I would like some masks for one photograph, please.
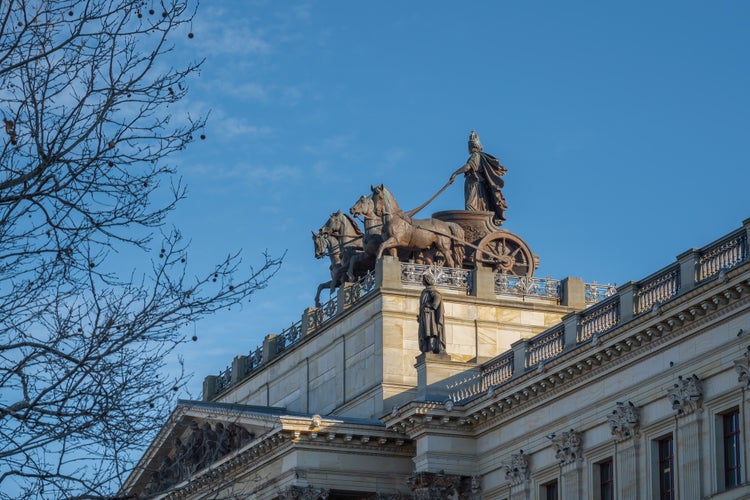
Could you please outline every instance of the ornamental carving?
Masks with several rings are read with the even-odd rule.
[[[750,347],[748,347],[748,350],[744,353],[742,357],[733,361],[735,370],[738,375],[738,382],[745,388],[750,388]]]
[[[555,449],[555,458],[562,464],[566,464],[583,460],[582,449],[582,433],[572,430],[564,432],[561,436],[556,437],[552,439]]]
[[[701,380],[694,374],[686,378],[679,376],[678,381],[668,393],[668,397],[673,409],[680,415],[686,415],[702,409],[703,395],[703,390]]]
[[[523,450],[520,450],[519,454],[513,454],[511,457],[511,463],[504,465],[506,475],[506,479],[515,485],[529,480],[529,457],[524,454]]]
[[[627,404],[622,402],[617,402],[615,408],[608,418],[608,421],[612,435],[618,441],[626,440],[632,437],[638,437],[640,429],[640,420],[638,408],[632,402],[628,401]]]
[[[163,491],[172,485],[186,479],[195,472],[204,468],[224,456],[240,448],[253,439],[255,435],[244,428],[233,423],[225,424],[218,422],[212,427],[210,423],[205,422],[201,425],[193,419],[189,424],[189,433],[184,442],[180,437],[175,438],[172,449],[163,459],[158,469],[151,472],[151,481],[145,492],[149,495]]]
[[[443,500],[447,498],[452,498],[460,500],[481,500],[480,476],[466,476],[446,474],[442,471],[438,473],[422,472],[415,472],[408,478],[408,482],[412,490],[412,495],[415,500]]]
[[[320,488],[315,488],[309,484],[307,487],[291,486],[286,488],[280,492],[279,498],[282,500],[323,500],[327,499],[330,493],[328,489]]]

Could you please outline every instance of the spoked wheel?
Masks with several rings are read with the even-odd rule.
[[[522,276],[533,276],[537,263],[535,257],[526,243],[516,236],[508,232],[494,232],[487,235],[478,243],[475,258],[476,264],[491,268],[496,272],[506,272],[513,275]]]

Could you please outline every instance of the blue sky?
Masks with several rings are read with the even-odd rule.
[[[403,208],[414,208],[435,193],[467,158],[466,141],[472,128],[478,132],[487,152],[499,157],[506,168],[507,229],[523,237],[540,259],[538,274],[620,284],[639,279],[672,262],[679,252],[706,244],[741,225],[749,216],[750,120],[750,3],[745,1],[581,2],[442,1],[386,2],[300,1],[204,1],[193,26],[194,39],[178,40],[174,64],[189,58],[207,59],[182,108],[194,114],[210,112],[206,136],[174,160],[190,194],[171,219],[191,241],[190,263],[205,268],[229,252],[241,249],[248,264],[260,262],[260,252],[287,253],[284,267],[267,288],[242,307],[219,314],[195,326],[199,341],[180,351],[195,377],[186,397],[200,397],[200,382],[261,343],[266,333],[276,333],[296,320],[313,301],[317,284],[329,279],[328,262],[314,260],[310,230],[317,230],[333,210],[347,210],[373,184],[386,183]],[[462,185],[458,181],[420,214],[463,207]]]

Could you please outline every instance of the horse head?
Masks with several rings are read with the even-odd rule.
[[[401,211],[395,199],[390,191],[382,184],[375,187],[371,186],[372,194],[371,198],[373,205],[373,209],[376,216],[380,217]]]
[[[341,211],[332,213],[331,214],[325,224],[321,227],[320,232],[327,234],[341,234],[343,229],[341,219]]]
[[[357,201],[350,209],[350,214],[355,217],[359,215],[365,216],[365,217],[374,215],[374,209],[371,197],[362,195]]]
[[[322,229],[317,233],[311,231],[314,244],[315,252],[315,258],[320,259],[327,256],[331,253],[332,244],[331,239],[328,234],[324,233]]]

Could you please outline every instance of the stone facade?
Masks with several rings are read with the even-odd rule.
[[[271,336],[251,369],[242,369],[242,358],[218,389],[215,379],[208,378],[203,402],[182,401],[125,486],[125,492],[141,495],[148,491],[164,498],[319,498],[334,499],[377,498],[536,499],[555,492],[558,498],[658,498],[668,488],[677,499],[750,497],[748,478],[748,361],[750,354],[750,267],[747,247],[749,220],[741,228],[704,247],[681,254],[674,263],[639,281],[630,282],[592,304],[589,287],[575,277],[562,280],[558,294],[534,294],[526,281],[527,295],[504,295],[511,280],[477,268],[465,279],[466,287],[443,285],[447,354],[419,353],[416,316],[420,287],[410,282],[403,264],[387,258],[379,260],[373,289],[353,303],[343,298],[324,322],[310,320],[315,311],[307,311],[300,338],[280,349]],[[188,443],[195,429],[217,430],[217,423],[243,429],[251,439],[213,454],[209,462],[199,456],[187,475],[156,483],[159,469],[181,455],[175,443]]]

